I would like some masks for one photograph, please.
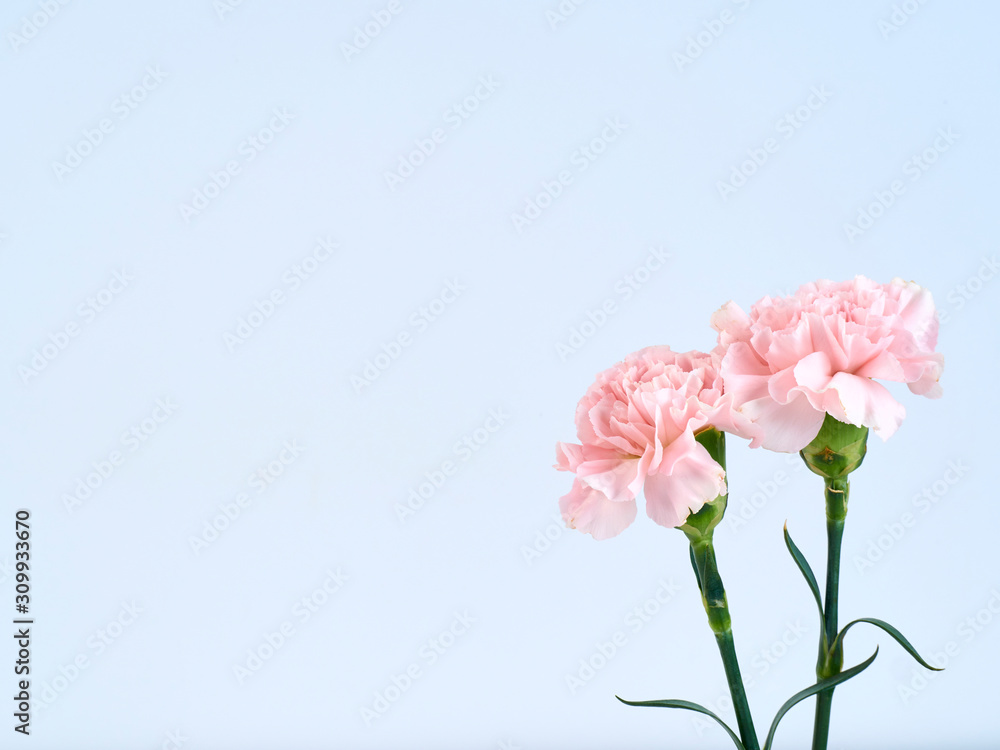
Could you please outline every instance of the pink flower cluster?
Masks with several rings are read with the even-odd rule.
[[[939,397],[943,357],[935,352],[938,322],[930,292],[900,279],[882,285],[861,276],[847,282],[821,281],[804,285],[791,297],[759,300],[748,315],[730,301],[711,318],[719,340],[713,353],[677,353],[664,346],[645,348],[599,375],[576,409],[578,444],[558,443],[556,468],[576,473],[572,490],[559,501],[566,524],[603,540],[621,533],[637,516],[636,496],[644,493],[647,515],[660,525],[674,528],[726,490],[725,471],[695,439],[696,432],[711,427],[749,439],[752,446],[787,452],[801,451],[817,434],[827,413],[843,422],[869,427],[885,440],[898,428],[906,411],[876,379],[903,382],[916,394]]]

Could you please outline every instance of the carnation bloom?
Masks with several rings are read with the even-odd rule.
[[[690,514],[726,491],[725,471],[695,439],[696,432],[709,426],[750,437],[753,427],[748,419],[732,411],[729,398],[723,396],[721,379],[713,356],[699,352],[676,353],[664,345],[640,350],[598,376],[576,408],[576,425],[580,444],[558,443],[556,468],[577,474],[571,491],[559,501],[566,524],[603,540],[618,534],[637,517],[636,496],[644,489],[647,515],[662,526],[680,527]]]
[[[907,383],[912,392],[932,398],[942,395],[938,382],[943,366],[943,356],[934,352],[939,323],[930,291],[898,278],[883,285],[859,275],[854,280],[840,283],[825,280],[804,285],[792,296],[774,299],[766,296],[752,307],[749,316],[731,301],[712,316],[712,325],[719,333],[719,355],[726,394],[734,398],[734,405],[762,429],[750,445],[785,452],[799,452],[815,438],[827,414],[844,423],[871,428],[884,440],[894,433],[905,417],[905,409],[877,379]]]

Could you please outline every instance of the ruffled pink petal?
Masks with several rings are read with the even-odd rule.
[[[771,344],[766,353],[767,362],[772,372],[776,372],[796,365],[800,360],[814,351],[810,331],[810,326],[806,323],[793,328],[774,332]]]
[[[556,461],[555,468],[562,471],[575,471],[583,460],[583,446],[577,444],[557,442],[556,447]]]
[[[725,394],[716,402],[714,406],[705,412],[706,423],[720,430],[748,440],[760,439],[763,435],[763,430],[755,424],[744,414],[734,408],[734,402],[732,394]]]
[[[610,393],[592,407],[587,415],[595,443],[602,442],[613,447],[623,453],[639,455],[631,443],[616,432],[616,421],[614,415],[617,407],[620,403]]]
[[[647,478],[644,489],[647,515],[659,525],[672,528],[682,525],[691,513],[699,511],[705,503],[726,492],[725,471],[709,454],[707,450],[691,438],[684,447],[683,455],[675,456],[669,473],[650,474]]]
[[[590,534],[597,540],[604,540],[618,535],[633,522],[637,514],[637,506],[635,501],[613,502],[601,493],[576,480],[570,492],[558,500],[563,519],[568,527]]]
[[[900,309],[898,314],[902,319],[906,328],[913,334],[919,346],[925,351],[930,352],[935,349],[938,335],[939,323],[932,295],[930,291],[912,282],[906,282],[899,278],[892,280],[892,285],[900,288],[899,299]]]
[[[591,396],[591,392],[589,391],[578,403],[575,414],[575,422],[578,440],[585,444],[591,444],[595,443],[597,439],[590,422],[590,412],[595,403]]]
[[[631,422],[619,422],[615,421],[615,427],[619,434],[625,442],[628,448],[625,452],[633,455],[640,455],[652,439],[656,429],[650,424]]]
[[[628,487],[628,491],[632,498],[637,497],[641,490],[655,457],[660,453],[661,447],[657,444],[650,444],[646,449],[637,462],[636,475]]]
[[[666,410],[665,423],[674,425],[678,427],[671,442],[700,429],[708,423],[705,414],[705,405],[694,397],[689,397],[686,401],[676,402]]]
[[[908,385],[911,392],[933,399],[941,397],[943,392],[938,382],[943,371],[943,355],[935,353],[927,356],[919,376],[912,378]]]
[[[695,439],[693,431],[687,431],[663,448],[661,458],[655,470],[650,473],[659,474],[669,474],[673,472],[678,462],[684,460],[686,456],[697,453],[697,449],[705,450]]]
[[[837,373],[830,381],[829,390],[837,393],[840,408],[829,412],[837,419],[859,426],[867,426],[884,440],[888,439],[899,427],[905,416],[905,408],[897,402],[885,387],[871,380],[846,373]]]
[[[747,343],[738,342],[731,345],[722,362],[721,372],[725,383],[725,393],[730,394],[737,405],[747,401],[767,396],[769,379],[772,372]]]
[[[797,385],[817,393],[823,392],[827,388],[834,373],[833,366],[828,356],[823,352],[814,352],[801,359],[792,369],[794,379]]]
[[[853,369],[853,374],[861,377],[874,378],[898,382],[906,380],[904,369],[897,358],[887,351],[881,351],[869,359],[862,365]]]
[[[586,444],[582,445],[570,443],[557,443],[556,449],[557,457],[556,468],[562,470],[576,471],[582,463],[605,460],[614,461],[629,457],[613,449]]]
[[[792,453],[798,452],[812,441],[818,433],[825,416],[824,412],[814,408],[804,394],[797,393],[787,404],[780,404],[769,397],[759,399],[745,403],[741,410],[759,426],[763,436],[754,439],[751,443],[751,447],[763,447],[772,451]]]
[[[576,469],[577,478],[590,487],[601,492],[614,502],[620,502],[634,499],[642,485],[644,474],[640,473],[641,463],[640,458],[625,458],[618,457],[584,461]],[[648,460],[644,463],[648,466]]]
[[[834,315],[824,317],[815,313],[805,316],[811,343],[810,350],[825,353],[835,370],[842,370],[851,366],[850,359],[843,342],[844,334],[840,319]]]
[[[772,375],[768,381],[768,394],[776,401],[783,404],[789,402],[793,396],[793,392],[800,384],[796,376],[796,367],[789,367]],[[798,364],[801,366],[802,362]]]
[[[712,328],[729,340],[724,343],[740,340],[745,341],[750,339],[750,318],[741,308],[730,300],[712,315],[710,321]]]
[[[685,430],[684,422],[679,422],[671,417],[672,406],[678,399],[678,394],[674,391],[665,387],[663,390],[645,392],[637,395],[643,401],[646,410],[652,418],[654,429],[651,439],[662,446],[671,442]]]

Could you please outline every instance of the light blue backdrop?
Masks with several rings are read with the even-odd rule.
[[[844,551],[842,615],[888,618],[927,653],[948,656],[947,671],[928,678],[889,639],[857,631],[847,645],[852,664],[884,646],[870,672],[836,692],[833,748],[995,747],[1000,598],[994,493],[997,345],[997,5],[987,2],[505,2],[76,2],[12,0],[0,15],[0,242],[3,373],[0,610],[13,613],[14,508],[32,510],[32,748],[725,748],[726,737],[686,714],[625,708],[612,697],[697,699],[731,719],[721,666],[698,599],[682,535],[645,520],[603,544],[561,528],[556,505],[571,479],[552,470],[555,440],[574,440],[573,408],[596,372],[644,345],[711,349],[710,313],[730,298],[744,305],[817,278],[902,277],[930,286],[943,313],[944,399],[933,403],[902,392],[908,419],[886,445],[875,439],[854,483]],[[780,541],[784,520],[821,571],[824,541],[820,483],[791,459],[730,441],[731,509],[717,541],[753,709],[763,732],[779,704],[811,681],[817,632],[812,600]],[[788,715],[777,747],[805,747],[812,723],[811,703]],[[13,644],[7,643],[2,691],[14,690]]]

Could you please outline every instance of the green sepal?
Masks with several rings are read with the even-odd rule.
[[[797,693],[784,703],[778,711],[772,724],[764,745],[763,750],[770,750],[775,733],[780,721],[792,707],[803,700],[846,681],[861,673],[874,661],[878,653],[878,647],[874,654],[863,663],[839,673],[832,677],[819,681],[815,684]]]
[[[634,706],[677,708],[689,710],[704,714],[712,718],[724,728],[739,750],[745,750],[745,747],[736,733],[718,716],[707,708],[695,703],[683,700],[672,699],[649,701],[642,701],[636,702],[623,699],[616,695],[615,697],[624,704]]]
[[[931,665],[924,660],[912,645],[896,628],[885,621],[873,618],[859,618],[845,625],[838,635],[835,641],[835,645],[842,645],[844,637],[849,629],[854,625],[860,623],[868,623],[880,628],[891,636],[922,666],[933,671],[943,671],[943,668],[938,668]]]
[[[844,478],[860,466],[865,456],[868,431],[868,427],[859,427],[842,422],[827,414],[817,436],[799,453],[811,471],[828,479]]]

